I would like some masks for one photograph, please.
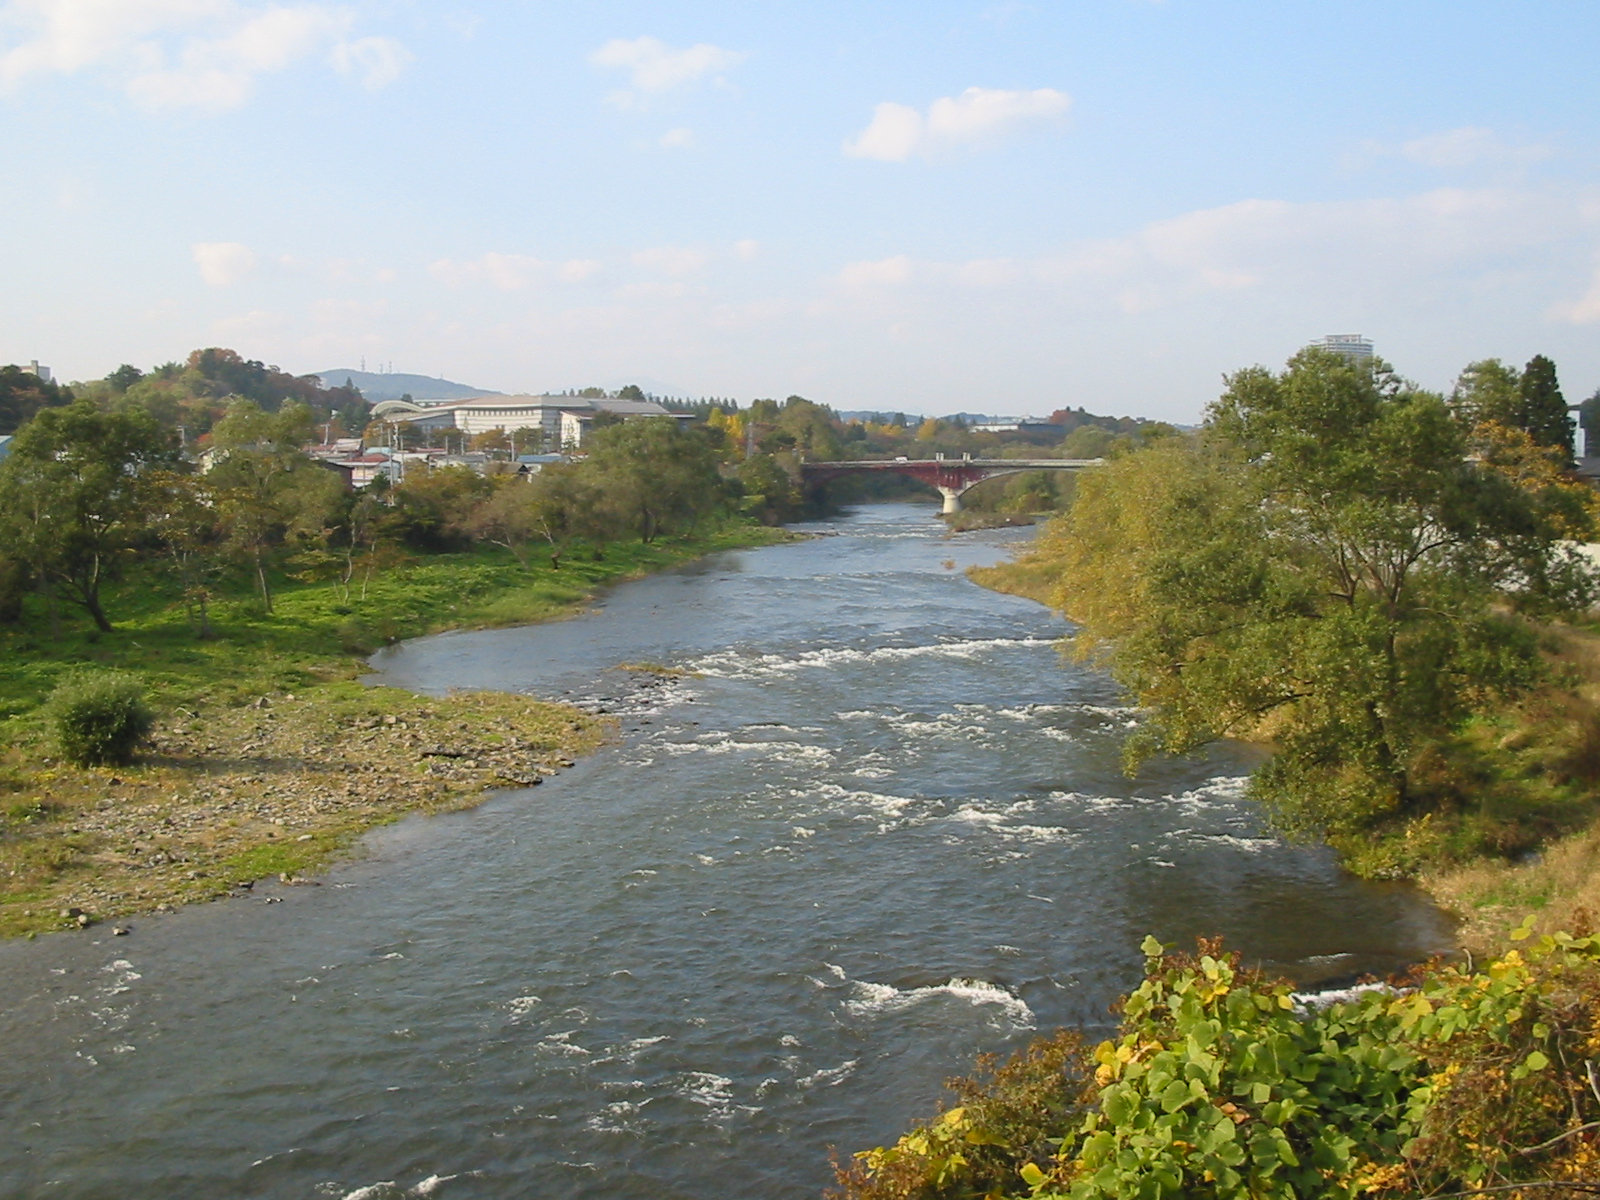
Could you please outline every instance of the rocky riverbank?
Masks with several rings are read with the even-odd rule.
[[[414,812],[436,812],[476,805],[488,789],[532,786],[598,746],[610,728],[606,721],[569,706],[498,693],[461,693],[435,699],[349,681],[314,686],[301,693],[264,694],[237,706],[175,710],[155,729],[149,750],[134,767],[83,770],[47,761],[4,798],[5,836],[0,841],[0,870],[10,883],[0,907],[0,934],[17,935],[81,926],[193,901],[245,894],[259,878],[278,875],[291,880],[325,865],[364,830]]]

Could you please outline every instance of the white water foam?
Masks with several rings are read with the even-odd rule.
[[[424,1200],[437,1194],[441,1186],[459,1177],[453,1174],[444,1176],[431,1175],[410,1188],[400,1188],[395,1181],[382,1181],[358,1188],[345,1194],[342,1200]]]
[[[1346,988],[1304,993],[1290,993],[1298,1011],[1303,1013],[1323,1009],[1335,1004],[1353,1002],[1368,994],[1377,993],[1397,995],[1410,990],[1397,988],[1387,983],[1378,982],[1358,985]]]
[[[795,655],[767,654],[752,655],[733,650],[711,654],[693,663],[693,669],[706,676],[736,680],[752,680],[814,669],[931,657],[973,661],[985,650],[1014,647],[1049,646],[1051,639],[1031,638],[993,638],[956,641],[909,647],[882,647],[874,649],[838,648],[807,651]]]
[[[852,1074],[859,1064],[859,1060],[852,1059],[833,1068],[819,1070],[796,1081],[798,1088],[809,1089],[818,1086],[837,1086]]]
[[[1012,1030],[1032,1029],[1035,1022],[1033,1011],[1022,999],[1003,987],[984,980],[953,978],[943,985],[902,990],[886,984],[854,981],[850,984],[851,996],[843,1002],[845,1010],[853,1015],[869,1017],[899,1013],[939,997],[964,1001],[973,1006],[992,1006],[999,1010],[997,1014]]]
[[[691,1071],[685,1073],[676,1094],[706,1108],[711,1115],[720,1118],[730,1116],[733,1110],[733,1082],[730,1078],[712,1073]]]

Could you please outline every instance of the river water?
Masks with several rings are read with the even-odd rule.
[[[1448,924],[1412,891],[1351,880],[1321,851],[1275,841],[1241,801],[1243,750],[1154,765],[1132,782],[1119,773],[1118,743],[1136,719],[1104,676],[1060,661],[1053,644],[1065,626],[1041,607],[974,587],[960,569],[1003,557],[1019,530],[948,536],[925,508],[881,504],[815,527],[816,540],[718,557],[616,590],[593,615],[544,627],[436,636],[375,658],[387,681],[420,689],[495,688],[566,697],[620,718],[619,742],[537,790],[502,793],[472,812],[408,821],[369,838],[370,854],[313,888],[258,888],[252,897],[136,922],[129,938],[95,930],[0,946],[0,1195],[66,1197],[638,1197],[816,1197],[828,1179],[829,1146],[848,1152],[891,1138],[982,1050],[1004,1050],[1063,1022],[1105,1029],[1109,1001],[1136,980],[1143,935],[1180,943],[1208,933],[1307,984],[1396,967],[1448,944]],[[613,669],[642,660],[693,671],[664,678]]]

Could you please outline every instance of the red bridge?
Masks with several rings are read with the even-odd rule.
[[[961,511],[960,496],[978,484],[992,477],[1035,471],[1076,471],[1101,465],[1102,459],[975,459],[969,456],[958,459],[948,459],[941,455],[929,460],[867,460],[836,462],[804,462],[801,466],[802,478],[808,484],[821,484],[841,476],[855,474],[893,473],[914,478],[937,489],[944,498],[943,512],[949,514]]]

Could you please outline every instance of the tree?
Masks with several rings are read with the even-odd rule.
[[[1568,461],[1572,460],[1574,449],[1573,423],[1567,412],[1567,403],[1560,389],[1554,362],[1542,355],[1537,355],[1526,365],[1519,382],[1519,408],[1517,425],[1528,433],[1537,444],[1563,449]]]
[[[744,511],[755,515],[767,524],[779,524],[792,518],[802,506],[802,497],[794,479],[770,454],[755,454],[740,464],[737,477],[745,493],[741,506]]]
[[[43,409],[68,404],[74,399],[71,390],[41,378],[15,365],[0,366],[0,434],[14,433],[35,414]]]
[[[1563,448],[1570,462],[1573,452],[1573,425],[1558,383],[1554,362],[1542,355],[1536,355],[1521,372],[1495,358],[1474,362],[1462,372],[1451,395],[1451,408],[1469,429],[1487,422],[1525,431],[1540,445]]]
[[[713,510],[725,495],[712,445],[696,431],[681,431],[673,417],[650,417],[596,430],[591,435],[586,467],[609,505],[613,506],[623,521],[634,526],[641,541],[649,543],[662,533],[690,527]]]
[[[169,557],[180,586],[189,621],[200,638],[210,638],[209,606],[213,596],[209,580],[222,569],[226,538],[219,509],[217,492],[208,478],[164,469],[150,472],[146,480],[147,525]]]
[[[1449,405],[1460,421],[1469,429],[1483,423],[1492,422],[1511,427],[1520,427],[1521,406],[1520,376],[1516,368],[1507,366],[1498,359],[1492,358],[1471,363],[1462,371],[1452,391]]]
[[[130,364],[123,364],[106,377],[106,381],[117,393],[125,393],[129,388],[138,383],[144,378],[144,373],[138,368]]]
[[[1349,364],[1323,350],[1300,353],[1280,375],[1258,368],[1237,372],[1209,413],[1203,439],[1164,439],[1081,478],[1074,507],[1042,540],[1041,553],[1058,578],[1054,602],[1081,626],[1079,651],[1105,654],[1119,679],[1152,716],[1129,746],[1130,764],[1155,751],[1185,753],[1223,736],[1271,737],[1278,752],[1252,779],[1252,791],[1285,830],[1349,835],[1392,815],[1416,813],[1430,802],[1417,782],[1419,765],[1469,719],[1531,686],[1542,675],[1534,634],[1507,607],[1584,606],[1596,594],[1593,573],[1562,540],[1591,536],[1593,502],[1528,435],[1491,422],[1474,446],[1441,398],[1400,381],[1384,363]]]
[[[214,430],[211,451],[214,457],[210,478],[231,548],[249,565],[266,611],[273,611],[271,572],[283,547],[326,540],[332,535],[330,521],[344,488],[331,471],[308,458],[298,449],[312,436],[312,414],[308,407],[295,401],[285,404],[276,412],[265,412],[251,400],[236,400]]]
[[[454,465],[434,470],[417,469],[408,473],[403,484],[391,493],[394,526],[407,543],[417,549],[438,551],[463,549],[466,526],[471,513],[493,493],[494,482],[465,466]]]
[[[603,497],[587,482],[583,468],[554,463],[528,479],[501,477],[492,495],[464,518],[462,529],[476,539],[507,548],[524,568],[528,566],[528,545],[543,541],[548,548],[552,568],[559,570],[568,547],[578,538],[602,539],[612,531],[607,526]]]
[[[179,460],[174,440],[146,413],[136,407],[105,412],[85,400],[64,407],[41,410],[15,437],[10,455],[0,467],[0,511],[3,515],[5,540],[18,557],[32,565],[40,579],[83,608],[102,632],[114,629],[101,603],[102,585],[143,532],[147,515],[143,473],[155,467],[175,468]]]

